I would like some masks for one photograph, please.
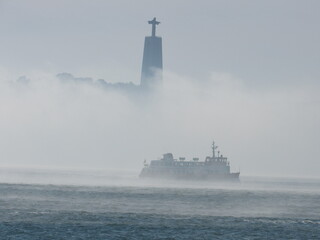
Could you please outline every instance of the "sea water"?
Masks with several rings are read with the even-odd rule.
[[[0,169],[0,239],[19,239],[23,240],[32,239],[320,239],[320,180],[256,178],[242,177],[240,183],[228,184],[204,182],[144,181],[133,175],[124,177],[116,174],[112,175],[101,173],[50,172],[6,171]]]

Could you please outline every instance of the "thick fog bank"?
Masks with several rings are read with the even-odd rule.
[[[0,84],[0,130],[1,158],[0,167],[29,167],[91,169],[124,169],[140,172],[144,158],[148,161],[160,157],[163,153],[172,152],[175,157],[200,157],[201,161],[206,156],[211,154],[210,146],[213,139],[216,141],[222,154],[230,158],[232,172],[241,169],[241,175],[288,176],[319,177],[320,164],[318,160],[320,153],[318,145],[320,136],[320,98],[318,94],[320,88],[318,84],[298,84],[263,90],[246,86],[241,80],[229,74],[213,73],[209,80],[200,80],[165,72],[163,86],[151,94],[126,94],[131,90],[107,89],[94,79],[90,82],[62,81],[52,74],[34,73],[14,81],[10,75],[2,73]]]

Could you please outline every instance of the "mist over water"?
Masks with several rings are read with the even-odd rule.
[[[40,236],[45,238],[50,237],[56,239],[69,237],[73,239],[81,238],[104,239],[132,238],[141,239],[156,239],[163,238],[184,239],[188,238],[197,239],[237,239],[241,238],[278,239],[317,239],[320,235],[319,228],[320,222],[319,213],[320,181],[313,179],[304,179],[254,178],[242,177],[241,183],[223,183],[180,181],[166,181],[144,180],[139,179],[131,172],[81,171],[51,170],[1,169],[0,174],[0,214],[0,236],[16,239],[36,239]]]
[[[102,88],[94,78],[92,82],[64,82],[50,74],[37,72],[14,81],[4,74],[1,79],[0,102],[1,117],[0,122],[1,134],[0,138],[2,158],[1,166],[88,169],[118,169],[140,171],[144,158],[148,161],[160,157],[163,153],[172,152],[175,157],[198,157],[202,160],[211,153],[210,146],[213,139],[218,143],[220,152],[230,159],[232,171],[241,171],[243,175],[318,177],[319,163],[316,158],[319,154],[318,142],[320,137],[318,122],[320,117],[318,87],[303,84],[280,88],[260,89],[252,88],[239,79],[229,74],[213,73],[210,79],[203,81],[165,72],[163,86],[151,95],[133,94]]]
[[[283,238],[316,239],[319,235],[319,211],[320,183],[316,169],[317,163],[311,154],[316,155],[318,150],[315,146],[318,135],[316,121],[319,115],[317,89],[303,85],[284,90],[278,89],[263,90],[251,89],[240,80],[228,74],[213,74],[211,79],[202,83],[167,72],[164,85],[152,94],[138,95],[102,88],[95,80],[87,82],[63,81],[51,75],[38,73],[33,76],[11,81],[3,81],[0,96],[2,157],[0,171],[0,237],[10,237],[14,239],[36,239],[40,236],[47,238],[114,239],[120,238],[153,239],[165,238],[184,239],[240,238],[279,239]],[[230,159],[232,171],[238,171],[241,165],[240,183],[223,183],[157,180],[143,180],[138,178],[144,159],[151,160],[161,156],[163,152],[173,152],[175,157],[185,156],[189,159],[195,156],[202,158],[210,154],[210,144],[214,137],[222,153]],[[280,178],[246,177],[246,175],[284,176],[297,175],[305,178]],[[288,149],[306,149],[310,152],[288,151]],[[299,134],[306,142],[296,141]],[[314,116],[306,120],[305,115]]]
[[[0,4],[0,200],[0,240],[89,239],[320,239],[320,147],[320,90],[319,77],[320,35],[318,30],[320,2],[315,0],[221,1],[165,1],[142,0],[138,1],[62,0],[49,1],[33,0],[24,1],[2,0]],[[201,162],[211,154],[212,140],[219,146],[218,151],[230,160],[231,172],[240,172],[240,182],[236,183],[184,180],[142,179],[138,177],[144,163],[161,157],[163,153],[173,153],[175,159],[185,157],[188,161],[197,156]],[[150,25],[145,22],[155,16],[161,23],[157,28],[156,36],[163,37],[163,51],[164,61],[163,84],[149,92],[141,91],[139,84],[144,36],[150,34]]]

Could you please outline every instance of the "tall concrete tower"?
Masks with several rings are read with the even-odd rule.
[[[141,80],[141,88],[146,89],[154,88],[157,85],[162,82],[162,71],[163,67],[162,58],[162,38],[157,36],[156,35],[156,26],[161,23],[157,21],[155,17],[153,20],[147,22],[152,25],[152,36],[145,37],[144,48],[142,67]]]

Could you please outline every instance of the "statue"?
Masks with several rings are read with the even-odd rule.
[[[156,25],[159,25],[161,23],[155,20],[157,19],[154,17],[153,20],[147,22],[150,24],[152,24],[152,37],[155,37],[156,29]]]

